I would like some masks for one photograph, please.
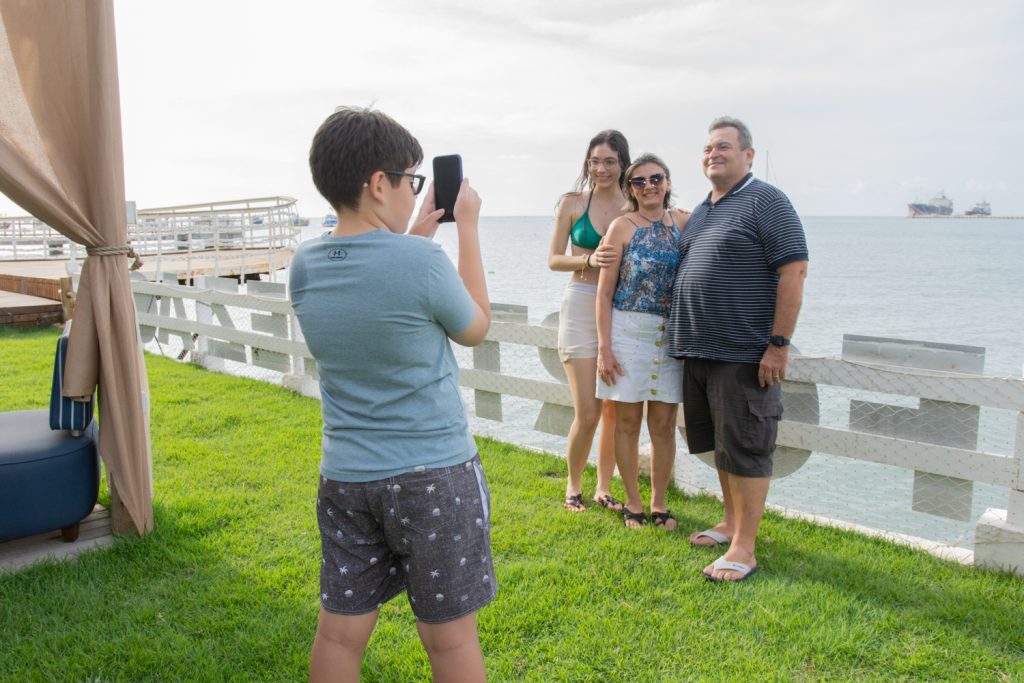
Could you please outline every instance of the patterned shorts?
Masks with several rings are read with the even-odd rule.
[[[336,614],[357,615],[373,612],[405,589],[416,618],[426,623],[445,623],[469,614],[490,602],[497,592],[490,549],[490,496],[478,455],[468,461],[451,467],[419,471],[370,482],[338,482],[321,477],[317,505],[322,551],[320,597],[323,608]]]

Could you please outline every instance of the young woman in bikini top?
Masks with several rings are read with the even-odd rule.
[[[623,173],[630,161],[628,143],[620,131],[606,130],[594,136],[589,143],[575,190],[562,196],[558,204],[548,260],[550,270],[572,273],[562,299],[559,323],[558,352],[565,369],[574,403],[574,418],[568,437],[567,461],[568,473],[564,508],[577,512],[586,510],[581,479],[599,422],[601,435],[598,450],[598,476],[592,501],[604,507],[620,511],[622,504],[611,496],[609,488],[615,465],[613,443],[614,407],[611,402],[604,403],[596,398],[597,332],[595,314],[596,292],[599,271],[617,259],[616,251],[600,241],[611,222],[626,211],[626,194],[622,181]]]

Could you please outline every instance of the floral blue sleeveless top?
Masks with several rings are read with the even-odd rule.
[[[672,289],[680,259],[678,245],[681,233],[670,216],[671,224],[666,226],[662,220],[657,220],[646,226],[638,226],[623,253],[617,285],[613,297],[613,307],[617,310],[648,313],[668,318],[671,305]]]

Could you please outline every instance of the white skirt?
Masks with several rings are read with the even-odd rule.
[[[596,285],[573,281],[568,284],[564,293],[559,317],[558,338],[558,355],[563,363],[572,359],[597,358],[598,352],[596,317]]]
[[[668,356],[667,318],[647,313],[623,311],[612,309],[611,336],[612,352],[625,374],[621,376],[616,375],[614,385],[604,383],[598,375],[596,395],[599,398],[631,403],[654,401],[679,404],[682,400],[682,361]]]

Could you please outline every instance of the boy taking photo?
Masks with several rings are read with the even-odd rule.
[[[303,336],[319,368],[323,420],[322,453],[317,509],[322,551],[319,619],[311,655],[310,680],[358,680],[362,657],[382,605],[405,590],[436,681],[484,681],[485,675],[475,613],[495,597],[496,587],[490,550],[489,493],[459,391],[459,371],[448,339],[469,347],[483,342],[490,324],[490,308],[478,238],[480,196],[463,180],[454,211],[459,240],[458,270],[432,239],[443,211],[435,210],[431,187],[412,229],[406,230],[425,178],[416,172],[424,156],[418,142],[405,128],[380,111],[345,107],[328,117],[316,132],[309,155],[314,184],[338,214],[337,228],[299,246],[290,267],[289,293]]]

